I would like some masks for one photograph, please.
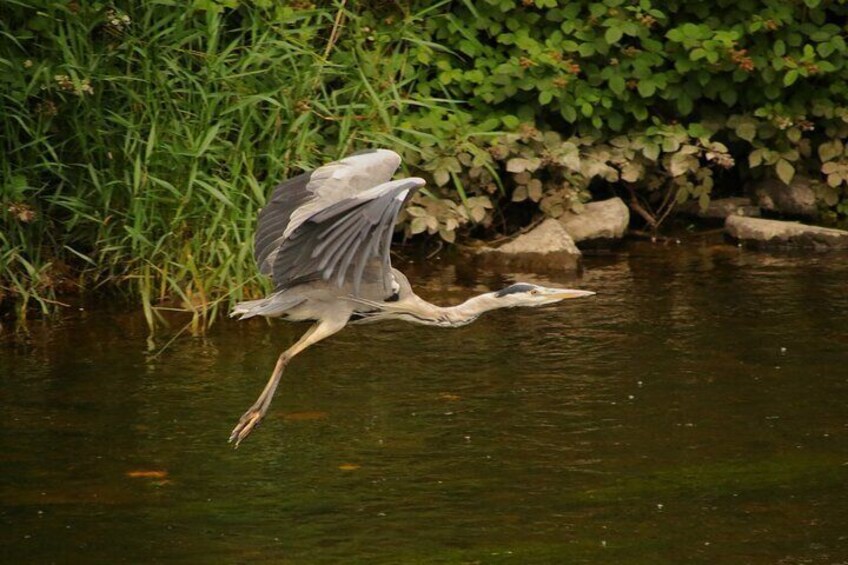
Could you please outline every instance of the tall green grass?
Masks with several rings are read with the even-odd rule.
[[[407,56],[423,18],[434,16],[433,7],[416,14],[395,6],[380,6],[366,17],[393,18],[391,38],[373,39],[366,18],[339,1],[316,7],[301,1],[264,9],[245,5],[230,10],[208,1],[204,9],[187,9],[182,2],[130,2],[123,12],[90,3],[6,2],[0,9],[0,96],[2,223],[0,234],[0,304],[13,305],[22,317],[34,304],[46,312],[57,306],[62,289],[116,286],[140,298],[151,327],[165,308],[191,311],[196,330],[209,323],[224,303],[266,291],[267,282],[257,277],[250,251],[256,216],[272,186],[283,178],[364,145],[389,144],[414,150],[417,132],[406,127],[399,138],[400,120],[409,109],[434,106],[437,101],[408,96],[416,80]]]

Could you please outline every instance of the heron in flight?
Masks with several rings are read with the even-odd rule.
[[[390,265],[390,246],[398,213],[412,194],[426,183],[421,177],[390,180],[402,162],[400,156],[391,150],[377,149],[358,153],[288,180],[276,187],[269,202],[259,213],[254,252],[260,272],[271,277],[275,285],[275,291],[265,298],[238,303],[230,314],[242,319],[259,316],[296,321],[313,320],[313,324],[295,344],[280,354],[272,374],[260,396],[241,418],[228,439],[237,447],[259,423],[267,412],[284,370],[292,358],[310,346],[336,333],[350,323],[398,320],[440,327],[464,326],[490,310],[523,306],[541,306],[594,294],[588,291],[544,287],[526,283],[517,283],[500,290],[473,297],[458,305],[443,307],[432,304],[415,295],[406,276]]]

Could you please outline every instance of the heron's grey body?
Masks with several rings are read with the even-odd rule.
[[[378,149],[356,154],[286,181],[276,187],[268,203],[260,213],[255,239],[255,257],[261,273],[271,276],[276,290],[266,298],[238,303],[231,314],[247,318],[259,316],[296,321],[314,320],[315,324],[290,348],[281,354],[270,380],[256,402],[242,417],[229,438],[238,445],[264,417],[285,367],[294,356],[311,345],[334,334],[349,324],[394,319],[443,327],[458,327],[471,322],[485,312],[504,307],[542,305],[593,294],[586,291],[547,288],[524,283],[474,297],[459,305],[440,307],[423,300],[414,293],[407,278],[391,265],[389,250],[397,216],[406,200],[425,183],[421,178],[390,180],[402,161],[394,151]]]

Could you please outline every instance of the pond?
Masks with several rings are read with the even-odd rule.
[[[675,562],[682,561],[768,563],[844,562],[848,549],[848,256],[762,253],[719,244],[693,242],[678,247],[635,243],[616,251],[588,255],[580,279],[535,279],[598,291],[597,296],[545,308],[498,311],[460,329],[426,328],[397,322],[350,328],[308,350],[291,364],[266,421],[235,451],[226,442],[233,425],[262,389],[277,356],[306,327],[283,323],[220,321],[203,338],[179,337],[155,359],[148,350],[146,326],[138,312],[91,306],[50,321],[31,321],[25,334],[6,328],[0,350],[0,396],[4,406],[0,436],[2,561],[7,563],[102,562],[432,563]],[[445,304],[530,276],[498,274],[459,262],[402,265],[425,298]]]

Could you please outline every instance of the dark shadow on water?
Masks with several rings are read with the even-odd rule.
[[[292,364],[266,423],[235,452],[225,442],[231,427],[262,388],[277,356],[305,327],[260,321],[217,323],[206,337],[179,339],[152,361],[147,349],[145,324],[140,314],[95,307],[51,322],[33,321],[26,336],[4,337],[0,349],[0,396],[4,406],[0,440],[0,556],[7,563],[50,562],[512,562],[842,562],[848,552],[848,257],[829,255],[762,254],[720,244],[657,246],[646,243],[588,256],[582,278],[534,279],[598,291],[597,297],[544,309],[495,312],[462,329],[444,330],[393,323],[350,328],[305,353]],[[451,303],[532,275],[493,273],[457,262],[402,265],[425,299]]]

